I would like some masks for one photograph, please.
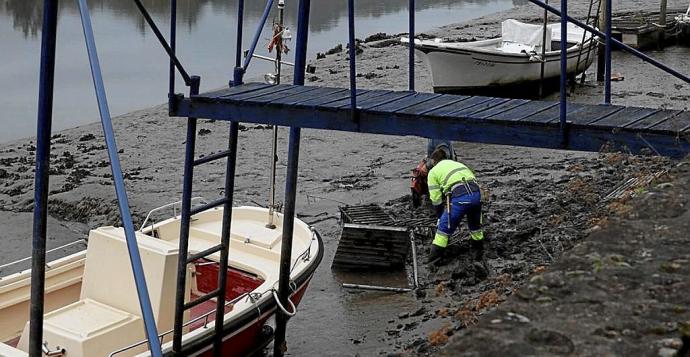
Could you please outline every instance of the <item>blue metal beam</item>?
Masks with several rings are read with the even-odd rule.
[[[246,71],[252,59],[259,40],[264,27],[270,13],[274,0],[268,0],[261,18],[257,26],[252,42],[248,51],[248,53],[244,59],[244,62],[242,67],[243,71]],[[241,43],[238,43],[238,45],[241,49]]]
[[[243,80],[244,71],[242,67],[243,29],[244,5],[244,0],[238,0],[237,26],[236,33],[236,52],[235,65],[233,73],[233,78],[229,82],[229,86],[238,85],[242,84]]]
[[[57,23],[58,5],[56,0],[43,0],[43,17],[40,72],[37,130],[35,173],[34,209],[33,224],[31,288],[29,347],[30,356],[42,356],[44,304],[46,244],[49,182],[50,144],[52,120]]]
[[[410,45],[408,49],[409,74],[408,75],[408,89],[411,91],[415,91],[415,70],[414,66],[415,52],[414,54],[415,48],[414,44],[415,32],[415,10],[416,12],[415,0],[409,0],[408,10],[409,14],[409,18],[408,20]]]
[[[180,73],[184,80],[186,85],[189,86],[191,82],[190,76],[184,68],[171,47],[167,42],[161,32],[140,0],[134,0],[135,4],[152,30],[162,46]]]
[[[157,357],[162,356],[161,348],[146,282],[133,224],[125,186],[110,114],[96,47],[90,17],[86,0],[78,0],[79,8],[95,91],[108,153],[120,213],[126,239],[138,297],[144,323],[150,351],[152,355]]]
[[[606,20],[605,29],[606,33],[605,34],[605,97],[604,104],[611,104],[611,80],[612,76],[611,69],[611,61],[612,59],[611,54],[612,46],[611,42],[612,22],[612,0],[606,0],[605,3],[606,8],[605,15],[605,22]]]
[[[350,95],[353,120],[357,121],[357,99],[356,68],[356,50],[355,27],[355,11],[354,0],[348,0],[348,33],[349,37],[348,41],[349,45],[349,57]]]
[[[561,17],[561,27],[560,50],[561,51],[560,66],[560,134],[562,142],[561,143],[564,148],[567,144],[566,140],[567,138],[566,134],[567,116],[567,93],[566,89],[567,83],[567,41],[568,37],[567,24],[568,24],[567,17],[567,0],[561,0],[561,13],[563,14]]]

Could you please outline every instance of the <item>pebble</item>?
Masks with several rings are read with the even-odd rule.
[[[661,357],[672,357],[676,356],[676,354],[677,350],[665,347],[658,349],[658,356]]]

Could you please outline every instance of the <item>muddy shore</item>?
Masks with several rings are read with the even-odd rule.
[[[451,247],[453,258],[440,268],[422,269],[420,280],[424,286],[416,296],[350,292],[342,289],[339,282],[349,278],[329,270],[340,230],[337,216],[339,204],[378,203],[402,216],[415,214],[407,209],[409,171],[425,153],[426,139],[305,130],[302,136],[297,212],[305,222],[314,222],[325,241],[326,254],[298,314],[289,324],[288,338],[290,354],[369,355],[390,353],[429,354],[436,352],[454,334],[478,320],[485,324],[484,313],[507,299],[535,273],[539,273],[584,240],[592,229],[638,209],[627,201],[603,199],[619,185],[633,178],[645,177],[671,169],[677,164],[659,157],[572,152],[461,143],[455,143],[462,161],[474,169],[481,181],[492,193],[485,217],[487,234],[493,254],[482,265],[471,261],[466,241]],[[52,142],[49,248],[85,237],[90,228],[119,222],[100,124],[95,123],[54,134]],[[114,122],[132,208],[138,222],[150,209],[181,198],[185,120],[167,117],[165,105],[121,115]],[[0,264],[30,255],[34,144],[29,138],[0,146],[0,229],[3,233]],[[613,83],[614,103],[620,104],[685,109],[690,92],[687,85],[629,56],[616,51],[613,70],[624,75],[626,80]],[[241,127],[235,204],[265,205],[268,184],[271,131],[267,127],[250,125]],[[406,89],[406,48],[380,39],[363,44],[358,59],[358,86],[366,88]],[[500,33],[500,21],[507,18],[537,22],[543,14],[533,6],[523,6],[466,23],[444,26],[426,35],[468,39],[492,38]],[[348,64],[345,51],[314,61],[318,71],[308,78],[312,85],[347,86]],[[195,173],[195,194],[209,198],[217,197],[223,188],[224,167],[219,163],[202,166]],[[227,123],[203,122],[199,126],[198,154],[222,151],[227,145]],[[687,48],[673,47],[653,55],[684,73],[690,73]],[[591,82],[580,88],[568,99],[578,102],[601,102],[603,88]],[[279,141],[278,198],[283,195],[286,158],[287,130],[281,128]],[[417,60],[417,90],[430,91],[430,75],[419,56]],[[614,1],[614,10],[649,10],[645,1]],[[586,1],[569,1],[571,14],[582,17],[586,10]],[[680,1],[669,1],[669,8],[687,6]],[[421,254],[425,253],[428,244],[420,244]],[[394,282],[399,277],[380,277]],[[675,178],[662,175],[665,181]]]

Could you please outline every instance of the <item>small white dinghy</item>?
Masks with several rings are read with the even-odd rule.
[[[45,313],[43,337],[48,356],[90,357],[115,356],[149,356],[142,319],[123,229],[112,227],[102,227],[90,231],[87,249],[49,263],[46,273]],[[245,356],[254,353],[272,339],[272,330],[265,327],[279,307],[293,313],[323,256],[323,244],[318,234],[302,221],[295,218],[291,267],[291,306],[282,307],[276,303],[280,261],[283,215],[276,212],[275,229],[266,228],[267,209],[252,207],[233,207],[226,298],[227,302],[224,316],[218,320],[215,316],[216,302],[209,300],[185,312],[182,342],[184,356],[211,355],[215,323],[221,319],[224,326],[223,356]],[[180,223],[178,215],[164,221],[145,227],[136,233],[154,314],[165,356],[171,355]],[[14,357],[28,356],[30,285],[31,271],[27,270],[0,278],[0,356]],[[200,252],[220,243],[223,208],[214,208],[192,216],[189,241],[189,253]],[[216,253],[188,265],[186,301],[216,290],[220,255]]]
[[[516,20],[510,19],[502,22],[502,34],[500,38],[469,42],[445,42],[441,39],[425,40],[414,39],[414,47],[424,54],[424,58],[432,73],[434,92],[480,92],[501,89],[519,89],[523,86],[538,84],[541,79],[543,36],[544,25],[524,24]],[[595,59],[596,42],[589,33],[582,42],[584,31],[573,24],[568,24],[568,63],[567,68],[568,76],[574,76],[585,71]],[[546,34],[544,64],[544,79],[548,80],[560,77],[560,23],[547,25]],[[400,42],[409,44],[409,38],[402,37]]]

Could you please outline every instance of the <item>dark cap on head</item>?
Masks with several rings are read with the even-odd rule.
[[[446,151],[441,148],[438,148],[432,152],[431,157],[432,160],[434,165],[440,162],[440,161],[448,159]]]

